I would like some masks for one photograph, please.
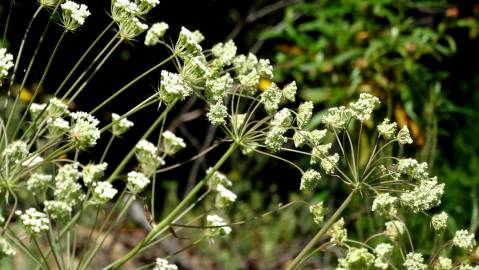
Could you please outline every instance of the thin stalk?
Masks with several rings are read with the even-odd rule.
[[[88,84],[96,74],[106,62],[113,53],[123,41],[123,39],[120,39],[111,49],[106,55],[103,59],[93,71],[90,75],[83,83],[78,89],[69,100],[69,102],[73,102],[80,93],[85,89]]]
[[[10,19],[13,9],[14,3],[16,3],[12,0],[10,2],[9,9],[6,21],[4,30],[3,35],[2,41],[5,43],[8,30]]]
[[[53,19],[53,15],[54,15],[59,5],[58,3],[55,9],[50,17],[48,22],[44,29],[44,30],[38,42],[35,50],[30,60],[30,62],[28,66],[20,86],[19,91],[21,91],[24,87],[31,71],[41,46],[43,43],[46,34]],[[12,118],[16,107],[19,101],[20,97],[20,92],[15,96],[15,100],[13,106],[11,109],[6,125],[6,129],[8,130],[8,128],[11,122],[11,118]],[[13,84],[13,79],[12,77],[11,84]]]
[[[293,260],[287,267],[286,270],[293,270],[298,269],[300,263],[310,252],[317,244],[323,236],[329,229],[339,218],[343,212],[347,207],[351,201],[355,194],[356,190],[353,190],[334,213],[323,226],[317,234],[310,241],[303,249]]]
[[[16,73],[18,69],[19,64],[27,38],[34,21],[35,21],[42,9],[42,5],[41,7],[40,5],[34,13],[27,27],[21,42],[18,53],[17,54],[15,63],[10,82],[10,89],[13,84],[15,79]],[[10,12],[13,5],[14,0],[12,0],[10,8]],[[6,35],[6,29],[5,31],[3,40],[4,39],[5,41]],[[7,22],[6,28],[8,27],[8,23]]]
[[[63,88],[74,73],[80,65],[85,59],[86,57],[96,45],[100,40],[114,24],[113,20],[91,44],[88,48],[83,54],[69,73],[65,78],[59,87],[58,87],[53,96],[56,96]]]
[[[117,178],[120,173],[129,161],[133,156],[135,152],[135,148],[133,147],[116,168],[107,180],[109,182],[111,182]],[[177,101],[173,102],[172,106],[168,106],[143,135],[139,140],[144,139],[148,137],[156,128],[161,122],[164,117],[166,117],[167,113],[176,102]]]
[[[155,66],[151,68],[137,77],[117,91],[112,95],[97,106],[89,113],[93,114],[103,107],[131,86],[140,80],[166,63],[175,57],[175,55],[173,54]]]
[[[44,261],[45,265],[48,269],[50,268],[47,260],[41,249],[41,248],[38,242],[35,237],[32,237],[32,238],[34,245],[37,249],[43,261]]]
[[[12,137],[15,138],[21,127],[25,119],[29,112],[29,110],[33,102],[38,94],[39,90],[47,76],[54,59],[63,40],[68,30],[64,30],[57,43],[53,51],[45,68],[41,78],[30,100],[28,105],[23,114],[22,117],[18,123],[15,132],[14,132]],[[22,91],[21,89],[18,91]]]
[[[109,140],[107,145],[104,150],[99,163],[102,163],[104,160],[113,142],[115,138],[114,134],[111,134],[111,136]]]
[[[175,209],[170,212],[167,217],[166,217],[150,231],[143,241],[137,245],[125,256],[114,262],[108,266],[103,269],[114,270],[119,269],[128,261],[135,256],[141,251],[143,247],[147,245],[157,237],[159,232],[171,224],[186,206],[192,201],[193,201],[197,193],[202,189],[206,182],[223,164],[234,152],[237,148],[239,144],[233,143],[211,170],[191,191],[178,205]]]

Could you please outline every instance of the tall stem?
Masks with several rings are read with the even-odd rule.
[[[286,270],[294,270],[298,268],[303,260],[314,248],[320,240],[329,229],[339,218],[343,212],[347,207],[351,201],[356,191],[354,189],[343,202],[341,205],[328,220],[323,226],[320,230],[294,259],[287,267]]]
[[[167,217],[166,217],[150,231],[143,241],[137,245],[126,255],[103,269],[106,270],[113,270],[120,269],[124,264],[143,250],[143,247],[147,245],[155,239],[162,230],[171,224],[186,206],[192,202],[197,194],[204,186],[206,182],[224,163],[234,152],[239,145],[234,142],[218,161],[212,169],[191,191],[178,205],[175,209],[170,212]]]

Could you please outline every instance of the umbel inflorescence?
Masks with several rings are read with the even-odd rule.
[[[361,135],[374,110],[380,103],[379,99],[366,92],[361,94],[356,102],[328,110],[322,118],[322,128],[310,127],[314,103],[296,101],[297,86],[295,82],[279,85],[273,82],[265,89],[257,88],[261,80],[273,81],[273,68],[268,59],[261,59],[253,54],[239,54],[234,41],[221,42],[206,50],[200,43],[206,38],[199,32],[182,27],[175,43],[169,45],[164,38],[169,26],[163,21],[148,26],[145,19],[150,11],[159,4],[159,0],[112,0],[109,14],[112,21],[80,59],[46,103],[38,101],[38,90],[49,73],[46,68],[38,87],[20,113],[20,122],[13,124],[14,113],[18,111],[21,93],[7,97],[6,114],[2,114],[0,130],[0,187],[6,216],[0,240],[0,251],[9,256],[20,250],[28,254],[41,254],[40,259],[30,255],[33,262],[43,269],[68,269],[68,265],[88,270],[108,234],[127,215],[127,211],[135,199],[151,192],[152,227],[141,242],[117,260],[102,269],[118,269],[141,252],[168,236],[174,226],[201,230],[194,242],[229,235],[234,228],[224,210],[237,200],[233,183],[219,169],[238,148],[245,156],[254,153],[282,160],[298,169],[298,186],[301,191],[314,192],[326,179],[335,178],[343,182],[352,193],[330,218],[329,211],[321,201],[308,207],[316,224],[322,227],[314,244],[325,234],[331,238],[324,248],[339,247],[346,249],[345,257],[338,260],[338,269],[424,269],[429,265],[437,269],[452,269],[452,263],[463,264],[460,269],[475,269],[462,262],[454,262],[441,250],[426,263],[425,257],[411,247],[401,244],[408,234],[406,214],[424,213],[439,205],[445,186],[429,174],[428,165],[411,158],[389,156],[388,148],[397,148],[412,143],[409,130],[385,119],[377,127],[376,144],[365,160],[360,159]],[[155,183],[163,171],[183,164],[168,164],[177,153],[189,145],[186,141],[165,128],[170,110],[193,95],[205,103],[208,111],[205,117],[211,124],[221,129],[229,148],[179,204],[161,220],[155,216]],[[171,55],[124,86],[89,112],[72,111],[70,105],[122,42],[138,39],[145,32],[144,46],[164,46]],[[339,217],[354,196],[373,198],[371,211],[386,220],[383,232],[375,236],[383,241],[374,246],[349,239],[346,220]],[[96,15],[86,5],[63,0],[41,0],[39,9],[32,19],[32,23],[40,11],[47,10],[51,15],[50,20],[59,23],[64,31],[51,56],[52,61],[64,35],[87,28],[89,16]],[[158,70],[159,87],[155,93],[124,113],[111,113],[111,123],[101,123],[94,114],[139,80]],[[118,164],[111,164],[108,155],[111,144],[126,135],[135,125],[128,117],[149,106],[158,105],[159,111],[149,128]],[[91,229],[102,233],[95,239],[87,238],[93,243],[79,255],[75,245],[76,225],[82,223],[88,213],[99,213],[109,203],[110,210],[104,222],[96,221]],[[15,57],[5,49],[0,48],[0,79],[11,87],[20,80],[22,90],[29,73],[20,78],[17,65],[22,55],[21,48]],[[111,27],[117,27],[111,40],[98,54],[87,69],[76,80],[72,75]],[[474,235],[460,229],[446,245],[469,251],[475,248]],[[187,221],[186,214],[206,197],[213,197],[214,207],[198,219]],[[109,136],[110,140],[99,159],[80,163],[79,154],[99,148],[99,138]],[[431,218],[431,228],[436,232],[444,232],[447,225],[447,213],[438,213]],[[280,156],[285,151],[309,157],[309,166],[304,168]],[[154,269],[179,269],[164,258],[159,258],[148,266]],[[292,262],[287,269],[296,269],[312,250],[309,245]],[[16,221],[28,240],[17,237],[19,227],[11,228]],[[402,254],[399,264],[390,257],[398,251]],[[35,200],[23,201],[19,195],[25,193]],[[165,69],[164,64],[173,61],[175,69]],[[357,138],[350,134],[356,128],[360,128]],[[71,88],[63,91],[72,80]]]

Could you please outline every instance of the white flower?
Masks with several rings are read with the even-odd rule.
[[[395,136],[397,128],[397,124],[394,122],[391,123],[389,119],[385,118],[382,123],[377,126],[379,134],[385,138],[386,139],[391,139]]]
[[[360,248],[351,247],[348,250],[345,258],[342,258],[338,260],[338,265],[343,268],[348,269],[369,269],[370,267],[373,263],[375,258],[373,254],[369,253],[367,249],[362,247]]]
[[[268,113],[272,113],[277,111],[278,108],[281,101],[282,96],[282,92],[275,83],[272,83],[260,96],[260,100],[264,105],[265,109]]]
[[[30,176],[30,177],[27,182],[27,189],[33,193],[34,194],[39,194],[47,190],[47,189],[52,182],[53,178],[53,176],[48,174],[43,174],[35,173]]]
[[[27,158],[23,163],[22,161],[22,166],[29,167],[34,167],[42,163],[44,160],[43,158],[37,155],[31,155],[31,156]]]
[[[352,113],[352,116],[359,120],[359,121],[363,122],[369,119],[373,111],[380,103],[379,99],[368,93],[361,93],[359,98],[357,101],[350,104],[350,108]]]
[[[132,16],[128,16],[123,18],[119,21],[119,26],[118,35],[122,38],[126,40],[132,40],[136,37],[141,34],[148,29],[148,25],[140,21],[141,20],[136,17]]]
[[[193,33],[184,27],[182,27],[179,36],[175,49],[176,54],[184,58],[193,57],[201,54],[202,50],[201,46],[199,44],[201,41],[201,33],[197,32],[198,33]]]
[[[180,99],[182,100],[189,96],[193,93],[193,89],[188,84],[179,74],[169,72],[165,70],[161,70],[161,84],[159,92],[159,96],[160,100],[164,102],[168,105],[174,102],[175,100]]]
[[[152,25],[147,32],[144,43],[147,46],[154,46],[159,43],[169,28],[168,24],[164,22],[160,22]]]
[[[62,22],[65,28],[70,31],[74,31],[80,26],[84,24],[85,20],[90,14],[86,5],[82,4],[80,5],[72,1],[67,1],[61,5],[63,18]]]
[[[114,136],[119,136],[123,134],[129,130],[130,128],[134,126],[134,123],[126,118],[121,118],[121,116],[115,113],[112,113],[112,132]]]
[[[323,205],[323,202],[319,202],[319,203],[312,205],[309,207],[309,211],[313,216],[313,220],[316,224],[320,224],[324,221],[324,217],[326,213],[326,209]]]
[[[318,186],[321,179],[321,174],[313,169],[310,169],[303,173],[303,174],[301,178],[300,190],[313,190]]]
[[[217,215],[208,215],[206,218],[206,226],[211,227],[213,228],[208,228],[208,234],[211,238],[217,235],[228,235],[232,231],[231,227],[227,226],[223,219]]]
[[[178,270],[178,268],[176,265],[172,264],[171,264],[166,260],[161,258],[157,258],[156,260],[155,267],[154,266],[153,270]]]
[[[163,151],[168,155],[173,155],[175,154],[182,149],[186,147],[186,145],[183,139],[183,138],[178,137],[173,133],[170,131],[164,131],[162,135],[162,139]]]
[[[297,90],[297,86],[295,81],[292,82],[286,85],[283,89],[283,94],[285,98],[294,103]]]
[[[94,117],[84,112],[76,112],[71,114],[72,122],[71,128],[69,133],[70,139],[75,145],[79,149],[83,149],[88,147],[95,146],[97,141],[100,137],[101,132],[98,128],[99,121]]]
[[[230,73],[226,73],[226,74],[220,77],[210,78],[206,80],[205,87],[206,85],[205,93],[208,99],[214,101],[223,101],[224,98],[228,93],[233,84],[233,80],[231,77]]]
[[[68,122],[62,118],[55,118],[53,121],[50,117],[47,122],[49,124],[48,128],[51,135],[51,136],[55,137],[60,136],[64,134],[70,129],[70,125],[69,122]]]
[[[425,264],[424,263],[424,259],[422,255],[423,254],[410,252],[406,255],[406,259],[404,262],[403,266],[408,270],[423,270],[427,269],[427,265]]]
[[[442,212],[438,214],[435,214],[431,219],[431,225],[435,231],[440,231],[447,227],[448,214],[446,212]]]
[[[436,265],[434,266],[434,270],[449,270],[453,268],[452,260],[449,258],[440,256],[437,261]]]
[[[13,55],[7,52],[8,51],[4,48],[0,48],[0,79],[4,78],[8,76],[8,71],[14,66],[13,59]]]
[[[307,101],[299,105],[297,112],[296,123],[298,127],[298,128],[303,129],[306,127],[310,120],[312,116],[313,104],[311,101]]]
[[[392,196],[388,193],[382,193],[378,195],[377,195],[372,205],[372,210],[373,212],[377,212],[382,215],[386,215],[388,217],[394,217],[397,213],[396,204],[398,200],[396,197]]]
[[[49,226],[50,222],[46,214],[42,212],[40,212],[33,208],[28,208],[25,212],[19,211],[15,211],[16,215],[18,215],[22,224],[25,228],[27,232],[33,236],[42,232],[47,231],[49,230]]]
[[[16,253],[15,249],[12,246],[3,236],[0,236],[0,255],[10,256],[14,256]]]
[[[411,144],[413,141],[411,137],[410,138],[410,134],[409,130],[405,124],[402,129],[398,132],[397,137],[398,142],[402,145],[407,144]]]
[[[236,56],[237,48],[235,44],[232,40],[230,40],[225,43],[219,43],[213,46],[211,50],[214,57],[218,58],[222,63],[226,65],[230,65],[235,56]]]
[[[72,205],[66,202],[62,201],[51,200],[49,201],[45,201],[44,204],[44,210],[53,220],[62,219],[68,217],[72,210]]]
[[[150,142],[143,139],[139,141],[135,147],[135,154],[137,159],[140,163],[142,170],[144,174],[149,176],[155,173],[157,168],[165,164],[165,161],[157,154],[158,150],[156,146]]]
[[[454,246],[467,250],[471,250],[475,245],[475,237],[473,233],[470,233],[466,230],[459,230],[458,232],[457,230],[452,241]]]
[[[340,218],[339,220],[334,223],[328,231],[327,234],[331,236],[330,242],[336,244],[340,245],[344,243],[347,238],[347,231],[344,227],[345,223],[343,218]]]
[[[352,112],[350,109],[343,106],[339,106],[341,107],[334,107],[329,109],[327,114],[323,116],[322,122],[325,124],[328,129],[332,129],[338,131],[344,129],[351,118]]]
[[[20,162],[26,158],[28,154],[28,146],[25,142],[21,141],[14,141],[7,146],[3,152],[3,154],[4,162],[8,162],[12,164],[15,164]]]
[[[216,207],[221,208],[225,207],[236,201],[237,197],[237,195],[219,183],[216,188],[217,193],[216,200]]]
[[[272,127],[273,126],[282,128],[287,129],[291,127],[291,122],[292,124],[293,118],[291,113],[288,108],[283,108],[283,109],[276,113],[275,114],[271,122]]]
[[[221,102],[217,102],[217,103],[210,105],[209,111],[207,114],[208,119],[214,126],[218,126],[226,124],[226,119],[228,115],[227,107],[222,103]]]
[[[420,181],[419,186],[415,186],[413,190],[402,194],[400,198],[403,203],[410,208],[415,213],[422,212],[430,209],[437,206],[441,203],[441,198],[444,192],[444,183],[438,184],[436,176],[429,179]]]
[[[83,181],[87,186],[93,185],[92,184],[97,181],[102,177],[103,177],[104,173],[107,168],[108,164],[104,162],[100,164],[89,164],[84,167],[82,171],[82,175]]]
[[[85,196],[82,190],[82,186],[76,182],[80,179],[81,174],[78,169],[78,163],[74,163],[72,164],[67,164],[63,166],[59,169],[57,174],[55,178],[55,183],[54,194],[55,200],[62,201],[66,202],[73,205],[83,200]]]
[[[102,204],[114,198],[118,191],[108,182],[106,181],[102,181],[104,182],[98,182],[94,183],[93,194],[93,203],[96,204]]]
[[[216,191],[218,186],[221,185],[225,187],[230,187],[232,186],[232,182],[227,178],[227,176],[220,172],[216,171],[215,172],[211,174],[213,168],[210,167],[206,172],[207,175],[211,175],[206,181],[207,186],[211,189]]]
[[[274,126],[272,126],[272,127],[268,132],[265,139],[265,144],[271,152],[276,152],[280,150],[283,145],[287,142],[287,138],[283,135],[287,130],[283,128]]]
[[[400,235],[404,234],[406,230],[406,226],[403,222],[398,220],[393,220],[395,221],[390,221],[385,223],[386,229],[384,232],[385,234],[386,235],[393,239],[397,239]]]
[[[326,173],[330,175],[334,173],[336,167],[338,162],[339,162],[339,155],[338,153],[334,153],[334,154],[321,159],[321,166],[322,168],[325,172]]]
[[[127,178],[127,189],[131,192],[135,194],[142,192],[145,187],[150,183],[150,180],[143,174],[139,172],[132,171],[128,173]]]

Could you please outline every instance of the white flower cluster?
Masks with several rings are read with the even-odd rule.
[[[59,170],[55,178],[55,183],[54,194],[55,200],[62,201],[67,203],[71,205],[75,205],[84,199],[85,195],[82,190],[82,186],[77,182],[81,175],[80,171],[78,169],[78,163],[76,163],[63,165]]]
[[[180,31],[179,37],[175,46],[175,54],[179,56],[184,59],[186,59],[201,55],[202,53],[202,48],[199,43],[205,38],[199,31],[192,32],[183,26]]]
[[[225,43],[224,44],[220,42],[213,46],[211,50],[214,57],[218,59],[224,65],[229,65],[233,62],[232,61],[236,55],[237,51],[237,48],[235,44],[232,40],[230,40]]]
[[[84,24],[86,18],[92,14],[89,11],[87,6],[83,4],[78,4],[72,1],[67,0],[65,3],[61,4],[62,12],[62,23],[66,30],[70,31],[74,31]]]
[[[53,176],[48,174],[43,174],[35,173],[30,176],[30,177],[27,182],[27,189],[33,193],[31,194],[41,194],[47,190],[50,184],[52,184]]]
[[[322,121],[326,126],[329,129],[335,130],[336,131],[340,131],[347,127],[346,126],[346,125],[349,121],[351,119],[352,113],[351,109],[342,106],[338,107],[335,107],[328,109],[328,113],[324,116],[323,115]]]
[[[177,136],[173,133],[170,131],[164,131],[162,135],[162,142],[163,150],[165,154],[171,156],[175,154],[186,147],[186,145],[183,139]]]
[[[211,175],[206,181],[207,187],[213,190],[216,190],[218,185],[221,185],[225,187],[230,187],[232,186],[232,182],[228,178],[226,175],[220,172],[216,171],[212,174],[211,173],[213,170],[213,168],[209,168],[206,172],[207,175]]]
[[[388,193],[382,193],[378,195],[377,195],[372,205],[372,211],[381,214],[379,215],[384,215],[387,217],[395,217],[397,213],[396,205],[398,200],[399,199],[393,196],[392,196]]]
[[[44,201],[44,211],[48,214],[51,219],[55,220],[64,219],[68,217],[72,210],[72,205],[66,202],[62,201],[52,200],[47,200],[49,201]]]
[[[67,132],[70,128],[70,126],[69,122],[68,122],[62,118],[54,118],[56,119],[49,118],[47,122],[48,126],[49,134],[50,132],[51,137],[55,138],[56,137],[61,136]]]
[[[126,132],[135,125],[134,124],[134,123],[126,118],[121,118],[121,116],[115,113],[112,113],[112,134],[117,137],[120,136]]]
[[[307,125],[311,119],[312,115],[313,107],[314,107],[312,102],[311,101],[307,101],[305,102],[300,104],[297,110],[297,112],[296,123],[299,129],[304,129]]]
[[[430,209],[437,206],[441,203],[441,198],[444,192],[444,183],[439,184],[436,177],[431,178],[426,180],[421,180],[418,186],[415,186],[414,189],[408,192],[402,193],[400,198],[403,203],[408,207],[415,213],[422,212]]]
[[[29,208],[24,212],[18,210],[14,213],[19,216],[21,222],[25,229],[30,235],[35,236],[35,235],[45,231],[48,231],[50,222],[46,214],[37,210],[33,208]]]
[[[143,174],[139,172],[132,171],[127,174],[127,188],[131,193],[136,194],[137,194],[143,191],[144,189],[150,182],[149,178],[147,177]]]
[[[8,76],[8,71],[14,66],[13,61],[13,55],[7,52],[8,51],[4,48],[0,48],[0,79],[4,78]]]
[[[312,169],[310,169],[303,173],[303,174],[301,178],[300,190],[313,190],[318,186],[322,176],[321,175],[320,173]]]
[[[91,202],[93,204],[103,204],[113,199],[115,195],[116,195],[118,191],[112,186],[112,184],[106,181],[100,181],[102,182],[98,182],[94,183],[93,188],[93,196]]]
[[[23,141],[15,141],[9,144],[8,144],[2,154],[3,158],[3,162],[13,165],[13,164],[17,164],[24,161],[27,157],[28,153],[29,153],[27,144]]]
[[[165,162],[158,154],[158,149],[154,144],[143,139],[139,141],[135,147],[135,153],[136,157],[140,164],[142,171],[146,176],[150,176],[156,173],[157,168],[165,164]]]
[[[78,149],[86,149],[84,148],[95,146],[97,141],[100,137],[101,133],[97,126],[99,125],[99,121],[93,116],[87,113],[83,112],[75,112],[70,115],[72,119],[71,130],[70,128],[69,135],[70,139]]]
[[[449,258],[440,256],[437,261],[436,265],[434,265],[434,270],[449,270],[453,269],[453,264],[451,259]]]
[[[440,231],[446,228],[447,226],[448,215],[446,212],[442,212],[438,214],[435,214],[431,219],[431,225],[435,231]]]
[[[118,33],[120,37],[126,40],[131,40],[133,39],[148,29],[148,25],[141,22],[140,18],[150,12],[153,8],[159,4],[159,0],[135,0],[134,2],[129,0],[112,0],[112,9],[111,11],[113,20],[118,24],[119,29]]]
[[[339,258],[338,263],[339,268],[344,269],[369,269],[373,264],[376,257],[367,250],[367,249],[362,247],[360,248],[351,247],[348,250],[345,258]]]
[[[376,254],[376,258],[374,262],[374,266],[379,269],[388,269],[389,266],[388,259],[391,255],[394,248],[391,244],[387,243],[380,243],[375,247],[374,252]]]
[[[406,269],[407,270],[423,270],[427,269],[427,266],[424,262],[423,254],[410,252],[406,256],[406,258],[403,264],[403,265]]]
[[[323,202],[319,202],[309,207],[309,211],[313,216],[313,221],[317,224],[319,225],[320,224],[324,221],[324,217],[326,213],[326,209],[323,205]]]
[[[411,144],[413,141],[410,135],[409,129],[408,129],[406,125],[398,132],[397,137],[397,139],[399,143],[399,144],[403,145],[407,144]]]
[[[144,44],[147,46],[154,46],[158,44],[163,38],[163,37],[168,29],[169,29],[169,25],[167,23],[163,22],[158,22],[160,23],[154,23],[148,30],[145,39]]]
[[[0,255],[10,256],[14,256],[16,253],[15,249],[12,246],[3,236],[0,236]]]
[[[231,191],[221,184],[218,184],[216,188],[217,193],[216,197],[215,202],[216,207],[221,208],[229,206],[232,203],[236,201],[237,197],[237,195]]]
[[[455,234],[452,241],[453,245],[466,250],[472,250],[476,243],[474,238],[475,238],[474,234],[470,233],[466,230],[457,230]]]
[[[381,136],[386,139],[392,139],[395,137],[397,130],[397,124],[394,122],[391,123],[389,119],[385,118],[382,123],[377,126],[378,131]]]
[[[171,264],[165,259],[161,258],[157,258],[156,260],[155,267],[154,266],[153,270],[178,270],[178,268],[176,265],[172,264]]]
[[[216,215],[207,215],[206,220],[206,226],[208,227],[212,227],[207,229],[208,235],[210,237],[214,237],[219,235],[222,236],[230,234],[232,230],[231,227],[227,226],[227,223],[220,216]]]
[[[406,229],[406,225],[401,221],[397,220],[393,220],[385,223],[386,229],[384,232],[384,234],[394,240],[396,239],[405,233]]]
[[[103,177],[104,173],[107,168],[108,164],[104,162],[100,164],[89,164],[85,166],[82,170],[82,175],[83,181],[86,186],[91,186],[102,177]]]
[[[161,83],[159,91],[159,97],[161,101],[168,105],[173,103],[178,100],[182,100],[189,96],[193,93],[193,88],[184,80],[180,74],[172,73],[163,69],[161,72]]]
[[[379,99],[376,97],[368,93],[361,93],[359,98],[357,101],[350,104],[350,108],[352,113],[352,116],[359,120],[360,122],[364,122],[370,118],[373,111],[380,103]]]
[[[344,227],[345,223],[343,218],[340,218],[339,220],[334,223],[328,231],[327,234],[331,237],[330,242],[337,245],[341,245],[346,241],[348,236],[347,231]]]

